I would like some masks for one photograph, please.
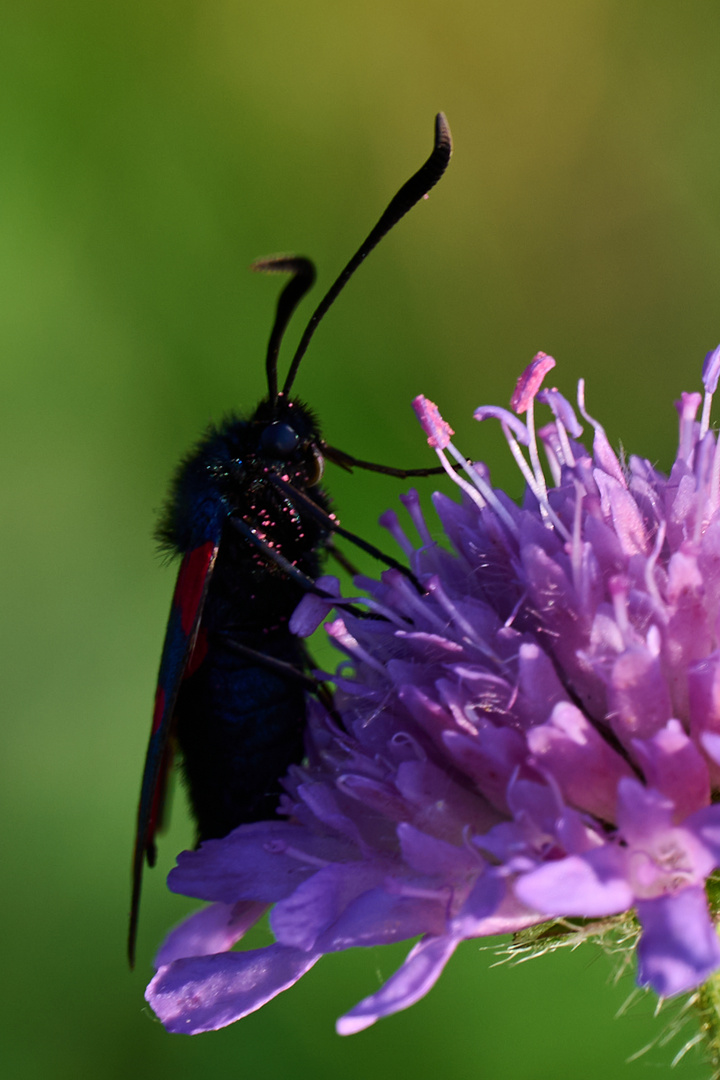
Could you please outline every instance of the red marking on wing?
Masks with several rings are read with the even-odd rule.
[[[180,570],[173,599],[173,605],[177,604],[180,610],[182,631],[187,635],[191,634],[196,622],[199,610],[205,591],[207,575],[214,560],[217,547],[215,543],[209,542],[189,552],[184,558]]]

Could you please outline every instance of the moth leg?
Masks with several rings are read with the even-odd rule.
[[[439,466],[410,469],[402,469],[370,462],[355,457],[346,452],[323,442],[321,449],[323,457],[349,472],[356,468],[379,473],[402,479],[414,477],[425,477],[442,474],[446,471],[443,466]]]
[[[314,694],[337,724],[341,726],[341,722],[335,708],[332,693],[327,684],[287,662],[254,649],[234,639],[231,634],[218,632],[214,637],[221,640],[224,646],[233,652],[280,674],[285,678],[290,678],[301,684],[310,693]]]
[[[341,568],[345,570],[351,577],[355,577],[360,571],[349,561],[345,555],[332,541],[328,541],[325,546],[328,553],[338,564]]]
[[[254,649],[236,640],[230,632],[222,632],[218,631],[211,636],[221,642],[229,651],[246,658],[278,673],[286,678],[290,678],[302,684],[309,691],[315,694],[321,685],[320,681],[288,662]]]

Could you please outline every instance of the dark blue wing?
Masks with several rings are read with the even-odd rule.
[[[206,643],[198,635],[203,607],[218,549],[218,542],[209,541],[183,556],[173,597],[160,665],[151,732],[145,762],[137,820],[132,875],[133,879],[128,948],[130,963],[134,964],[134,955],[143,867],[145,858],[152,867],[155,860],[155,835],[161,820],[168,772],[173,757],[172,734],[173,712],[182,680],[194,670],[202,659]]]

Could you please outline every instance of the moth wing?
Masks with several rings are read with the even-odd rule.
[[[219,546],[218,542],[209,541],[184,555],[173,596],[160,664],[151,731],[145,760],[138,811],[132,870],[132,893],[128,947],[130,963],[134,964],[134,956],[143,868],[145,857],[151,867],[155,861],[155,836],[161,822],[168,775],[173,756],[172,728],[175,705],[181,684],[202,659],[203,643],[197,639],[202,613]]]

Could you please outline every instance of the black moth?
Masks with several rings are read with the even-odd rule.
[[[349,469],[355,466],[400,476],[429,475],[437,469],[401,470],[364,462],[326,444],[312,410],[289,395],[300,363],[316,327],[356,269],[380,240],[442,177],[451,156],[451,137],[444,115],[437,114],[433,150],[426,163],[405,183],[314,311],[293,358],[282,390],[278,390],[277,361],[283,333],[297,304],[315,280],[314,266],[308,259],[292,256],[258,261],[254,269],[292,274],[279,299],[266,359],[268,394],[249,419],[232,418],[212,429],[179,467],[160,532],[163,542],[182,558],[163,647],[152,727],[144,769],[136,829],[128,952],[131,966],[134,960],[143,864],[155,864],[155,834],[161,819],[167,775],[176,744],[180,751],[192,809],[198,825],[198,841],[224,836],[239,824],[274,816],[286,768],[302,759],[306,690],[316,690],[304,644],[288,631],[289,619],[306,590],[314,590],[323,556],[333,548],[332,535],[339,534],[385,562],[409,573],[392,559],[340,527],[328,511],[328,501],[320,485],[325,459]]]

